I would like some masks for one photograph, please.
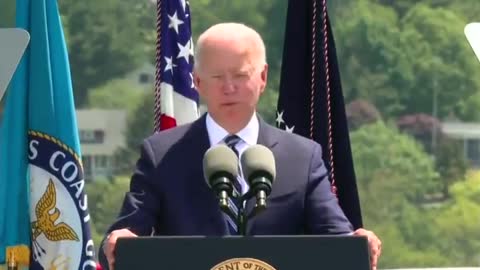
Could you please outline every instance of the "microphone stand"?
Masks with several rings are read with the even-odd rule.
[[[265,208],[257,207],[257,205],[249,215],[246,211],[246,202],[255,195],[249,191],[240,197],[240,207],[238,207],[238,215],[235,215],[229,206],[229,201],[225,199],[220,199],[220,207],[226,214],[230,216],[231,219],[235,221],[240,235],[247,236],[247,229],[248,221],[262,211]]]
[[[245,204],[246,200],[242,200],[244,199],[242,197],[241,206],[238,211],[237,226],[238,226],[240,235],[245,236],[247,235],[246,228],[247,230],[247,224],[248,220],[245,209]]]
[[[241,202],[240,206],[238,210],[238,215],[236,220],[237,226],[239,229],[239,234],[243,236],[247,236],[247,229],[248,221],[262,211],[264,208],[257,207],[257,204],[250,214],[249,215],[246,211],[246,205],[247,201],[253,197],[254,197],[254,194],[250,191],[249,191],[241,197]]]

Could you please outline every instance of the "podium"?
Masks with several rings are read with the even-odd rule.
[[[174,270],[241,270],[245,269],[258,270],[296,270],[305,269],[312,270],[316,269],[337,270],[370,270],[370,264],[367,238],[352,236],[288,236],[206,237],[202,236],[182,237],[178,236],[125,238],[118,238],[115,253],[115,270],[141,270],[145,269]]]

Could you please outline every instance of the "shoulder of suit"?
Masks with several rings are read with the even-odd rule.
[[[155,133],[145,138],[145,142],[146,140],[152,144],[158,144],[173,143],[181,138],[185,135],[188,130],[190,130],[192,123],[190,123],[182,125]]]
[[[318,143],[313,140],[294,133],[288,132],[282,129],[276,127],[269,124],[268,126],[271,133],[272,132],[273,132],[275,137],[278,138],[279,142],[282,143],[288,142],[286,143],[299,146],[304,146],[313,148],[315,145],[319,145]]]

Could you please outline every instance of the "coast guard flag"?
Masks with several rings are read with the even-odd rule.
[[[362,227],[362,219],[354,170],[344,103],[340,80],[339,70],[333,36],[328,19],[325,0],[296,1],[290,0],[288,8],[280,87],[277,116],[276,122],[278,127],[317,141],[322,147],[325,164],[329,171],[333,189],[337,196],[340,205],[355,229]]]
[[[190,13],[188,1],[182,0],[163,0],[157,2],[157,48],[156,79],[155,124],[155,130],[163,130],[193,121],[198,118],[198,94],[194,87],[192,74],[193,66],[194,45],[192,39]]]
[[[16,73],[6,103],[5,122],[2,127],[1,140],[2,157],[0,167],[2,187],[2,192],[10,193],[9,186],[18,186],[14,192],[23,196],[7,206],[2,205],[2,225],[2,240],[12,232],[15,225],[22,233],[17,242],[7,241],[6,246],[22,243],[28,243],[25,238],[25,226],[30,234],[32,259],[30,269],[95,269],[94,246],[90,235],[87,199],[84,190],[84,179],[73,98],[68,56],[56,0],[17,0],[17,27],[23,28],[30,33],[31,41]],[[17,213],[12,212],[11,207],[21,199],[21,203]],[[27,197],[24,193],[29,189],[29,210],[25,207]],[[25,216],[29,212],[30,219],[27,223]]]

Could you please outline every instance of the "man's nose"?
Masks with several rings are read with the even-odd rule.
[[[229,94],[234,93],[236,89],[235,84],[232,78],[226,77],[223,82],[223,91],[225,94]]]

